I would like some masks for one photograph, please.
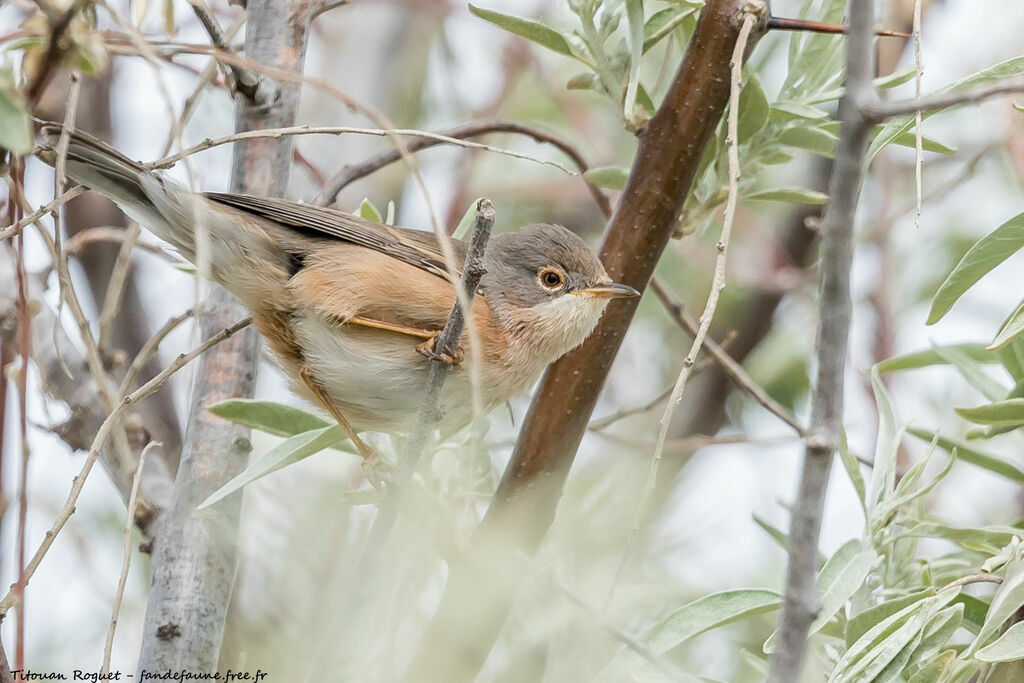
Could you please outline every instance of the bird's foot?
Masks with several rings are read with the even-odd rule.
[[[416,346],[416,352],[432,360],[442,361],[454,369],[458,368],[464,360],[464,351],[461,344],[457,345],[451,354],[436,352],[436,334],[422,343]]]

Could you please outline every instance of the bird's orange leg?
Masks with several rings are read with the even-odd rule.
[[[299,372],[302,380],[327,411],[338,423],[343,429],[354,445],[362,458],[362,466],[368,478],[375,488],[380,489],[380,477],[377,471],[381,459],[377,451],[364,442],[359,436],[351,424],[337,408],[323,389],[317,382],[309,368],[304,368]]]
[[[464,353],[460,344],[452,354],[438,354],[435,350],[435,341],[438,331],[419,328],[384,322],[357,316],[347,318],[346,322],[372,328],[395,332],[426,340],[415,347],[416,352],[433,360],[440,360],[453,367],[458,367],[464,359]]]

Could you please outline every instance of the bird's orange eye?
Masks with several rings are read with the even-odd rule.
[[[563,278],[561,274],[554,270],[546,269],[540,272],[539,277],[540,280],[543,285],[548,288],[556,288],[562,285],[563,281]]]

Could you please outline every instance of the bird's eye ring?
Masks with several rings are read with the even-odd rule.
[[[544,269],[539,274],[539,279],[541,283],[545,288],[552,289],[559,287],[563,284],[563,276],[558,272],[551,269]]]

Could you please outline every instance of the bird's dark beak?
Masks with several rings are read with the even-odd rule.
[[[627,298],[640,296],[640,292],[629,286],[612,282],[599,284],[595,286],[576,290],[572,293],[579,295],[588,295],[597,298]]]

